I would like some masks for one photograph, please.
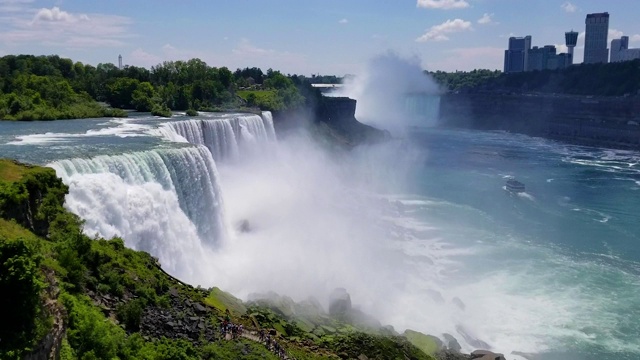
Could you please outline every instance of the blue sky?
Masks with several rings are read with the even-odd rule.
[[[182,60],[197,57],[214,66],[226,66],[233,70],[240,67],[254,66],[307,75],[316,73],[341,75],[357,72],[371,57],[390,50],[408,57],[418,57],[425,69],[450,71],[480,68],[501,69],[508,36],[532,35],[534,45],[564,44],[564,31],[573,30],[584,33],[584,18],[587,13],[608,11],[610,15],[610,40],[623,34],[631,37],[631,47],[640,47],[640,0],[574,0],[570,1],[542,0],[192,0],[124,0],[94,1],[90,0],[0,0],[0,54],[54,54],[93,64],[110,62],[117,63],[118,54],[122,54],[125,64],[149,67],[166,60]],[[582,62],[583,35],[576,49],[576,62]]]

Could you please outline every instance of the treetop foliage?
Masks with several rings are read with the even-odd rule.
[[[610,63],[586,64],[576,64],[564,69],[521,72],[508,74],[495,70],[475,70],[468,72],[459,72],[449,73],[438,71],[428,73],[445,89],[451,91],[495,91],[548,93],[597,96],[628,96],[640,94],[640,58],[632,61]]]
[[[259,107],[263,110],[284,110],[312,103],[307,97],[317,95],[305,88],[312,82],[328,80],[319,76],[308,77],[284,74],[269,68],[265,74],[260,68],[238,69],[234,72],[225,67],[211,67],[198,58],[185,61],[166,61],[149,69],[133,66],[126,66],[121,69],[110,63],[93,66],[55,56],[10,55],[0,58],[0,119],[19,120],[48,120],[68,118],[111,116],[127,116],[124,112],[112,109],[129,109],[164,114],[173,111],[195,110],[206,111],[238,109],[246,105],[246,99],[237,96],[236,90],[274,91],[275,100],[262,103],[253,101],[250,105]],[[111,108],[99,105],[96,101],[108,104]]]

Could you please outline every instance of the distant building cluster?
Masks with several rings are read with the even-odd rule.
[[[617,62],[628,61],[640,58],[640,48],[628,48],[629,42],[629,36],[623,36],[619,39],[613,39],[611,43],[610,58],[610,62]]]
[[[532,37],[530,35],[523,37],[509,37],[509,47],[505,52],[504,72],[509,73],[531,71],[535,70],[556,69],[566,68],[573,63],[573,48],[575,45],[567,45],[570,50],[568,53],[557,53],[557,48],[553,45],[546,45],[541,47],[535,46],[531,47]],[[568,32],[567,37],[575,35],[576,40],[578,34],[574,32]]]
[[[565,68],[573,64],[574,49],[577,43],[579,33],[572,30],[565,33],[565,43],[568,49],[568,53],[558,53],[555,45],[532,46],[532,37],[528,35],[524,37],[510,37],[508,47],[504,56],[504,73],[524,72],[528,71]],[[629,49],[629,36],[623,36],[619,39],[612,39],[610,53],[607,47],[609,24],[609,12],[587,14],[585,21],[585,31],[584,64],[628,61],[640,58],[640,49]]]

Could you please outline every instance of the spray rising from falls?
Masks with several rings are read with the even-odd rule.
[[[394,53],[390,52],[378,56],[370,60],[366,67],[355,76],[345,82],[345,88],[333,95],[345,96],[356,99],[358,103],[356,114],[358,120],[367,124],[390,131],[395,134],[403,134],[407,126],[413,126],[428,127],[436,125],[439,116],[440,100],[440,91],[439,86],[431,77],[424,73],[419,58],[403,58]]]
[[[100,156],[89,159],[78,158],[60,161],[50,164],[71,190],[65,201],[70,210],[86,221],[84,229],[87,234],[105,237],[121,236],[133,248],[150,252],[159,258],[164,268],[176,275],[190,280],[195,270],[191,266],[203,252],[203,246],[211,246],[221,241],[226,233],[223,217],[223,209],[215,162],[206,147],[198,146],[178,149],[163,149],[112,156]]]
[[[271,112],[263,112],[262,116],[245,114],[241,115],[233,115],[225,118],[207,119],[196,119],[166,123],[163,133],[168,140],[179,141],[181,136],[189,143],[206,146],[211,152],[216,161],[236,161],[244,157],[248,157],[262,153],[269,148],[276,139]]]

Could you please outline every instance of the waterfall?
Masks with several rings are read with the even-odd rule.
[[[67,206],[85,221],[85,232],[90,235],[97,235],[105,237],[121,236],[133,248],[147,251],[159,257],[162,264],[176,273],[189,277],[189,273],[184,268],[195,261],[194,256],[200,256],[203,244],[213,245],[222,240],[226,233],[223,217],[223,207],[216,166],[210,152],[203,146],[175,149],[163,149],[109,156],[100,156],[88,159],[78,158],[58,161],[50,165],[70,188],[70,192],[66,199]]]
[[[160,132],[168,141],[185,141],[194,144],[207,146],[216,161],[237,161],[245,157],[255,156],[268,153],[276,139],[271,112],[263,112],[262,116],[250,114],[234,115],[213,119],[194,119],[179,121],[173,121],[166,124]]]

